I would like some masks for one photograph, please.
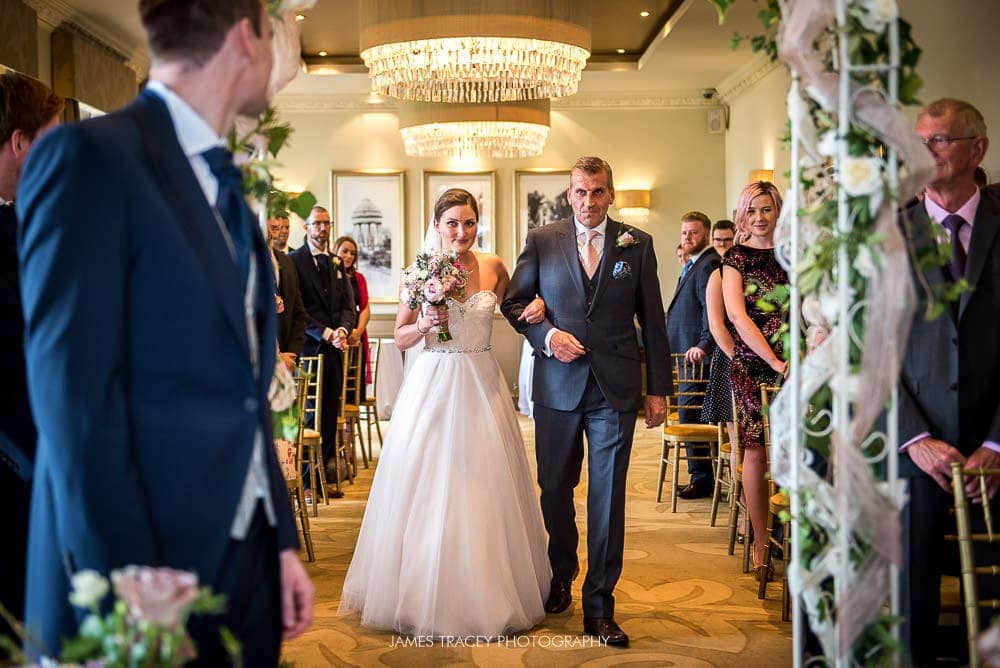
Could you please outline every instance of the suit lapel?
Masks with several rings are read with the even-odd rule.
[[[966,279],[972,288],[961,295],[959,306],[959,318],[961,318],[978,283],[987,260],[995,254],[994,245],[1000,225],[1000,214],[987,194],[981,193],[980,203],[977,210],[970,241],[966,270]]]
[[[586,296],[582,278],[575,231],[575,226],[572,218],[563,223],[559,233],[560,238],[559,242],[559,246],[562,252],[570,278],[579,294],[581,301],[585,300]]]
[[[609,278],[621,249],[617,247],[616,241],[620,232],[621,224],[609,218],[605,231],[604,245],[601,258],[596,277],[597,282],[592,303],[588,313],[593,311],[611,278]]]
[[[243,290],[238,269],[233,261],[212,209],[204,197],[203,191],[192,170],[188,159],[176,139],[176,133],[164,104],[158,97],[148,91],[139,95],[134,105],[139,131],[144,138],[151,165],[164,189],[166,199],[178,214],[173,219],[188,238],[202,268],[208,276],[208,281],[218,298],[223,311],[233,327],[245,352],[249,356],[249,345],[243,313]]]
[[[688,281],[691,280],[696,268],[712,254],[716,252],[713,247],[709,246],[700,254],[698,258],[684,276],[682,280],[679,281],[671,300],[668,310],[672,307],[678,296]]]

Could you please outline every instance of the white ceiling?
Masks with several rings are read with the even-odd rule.
[[[689,91],[714,87],[746,65],[753,58],[746,47],[734,52],[729,45],[734,29],[745,34],[758,32],[757,14],[760,5],[753,2],[739,2],[731,9],[725,25],[719,27],[714,7],[706,0],[687,0],[669,34],[655,39],[640,61],[641,69],[629,71],[584,71],[580,93],[594,94],[609,93],[631,94],[676,91]],[[73,21],[131,57],[144,52],[144,37],[138,16],[137,0],[27,0],[32,5],[56,4]],[[301,74],[284,92],[295,94],[366,94],[369,87],[367,74],[347,74],[324,76]],[[322,4],[340,2],[346,0],[317,0]],[[601,27],[593,26],[595,33]]]

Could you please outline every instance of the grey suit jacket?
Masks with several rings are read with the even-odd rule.
[[[1000,197],[984,189],[973,225],[965,277],[971,286],[954,306],[931,322],[924,318],[925,297],[918,286],[919,303],[908,341],[899,381],[899,436],[903,443],[924,432],[954,446],[967,456],[987,440],[1000,442]],[[904,230],[913,249],[929,248],[932,243],[932,225],[921,202],[904,210]],[[933,286],[950,280],[947,267],[933,267],[924,272],[925,279]],[[900,458],[900,470],[903,475],[923,475],[907,455]]]
[[[597,283],[591,307],[586,307],[586,293],[579,261],[574,223],[571,218],[530,231],[511,280],[501,310],[513,327],[527,336],[535,351],[536,361],[533,378],[533,400],[543,406],[559,410],[573,410],[580,403],[591,370],[611,407],[622,412],[638,410],[642,402],[640,351],[633,319],[638,318],[646,354],[646,392],[651,395],[667,395],[673,390],[669,366],[669,350],[652,240],[648,234],[609,219],[601,263],[595,276]],[[542,353],[547,333],[555,327],[576,337],[586,349],[586,355],[568,364]],[[517,319],[523,310],[538,294],[546,303],[546,317],[541,323],[530,325]],[[636,242],[622,249],[616,245],[616,240],[628,228]]]
[[[709,358],[716,347],[710,332],[707,314],[706,299],[707,283],[712,272],[719,268],[721,259],[715,249],[709,245],[699,256],[690,269],[679,282],[668,309],[666,324],[669,339],[677,352],[684,352],[694,346],[701,348]]]

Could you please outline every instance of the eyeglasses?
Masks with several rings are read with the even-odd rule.
[[[328,227],[332,226],[332,221],[312,221],[306,224],[319,227]]]
[[[712,241],[714,242],[712,243],[733,243],[734,239],[734,237],[722,238],[717,237],[713,237]]]
[[[935,135],[921,141],[925,146],[931,149],[942,148],[940,147],[948,146],[954,142],[962,140],[977,139],[979,135],[975,135],[960,137],[950,137],[942,135]]]

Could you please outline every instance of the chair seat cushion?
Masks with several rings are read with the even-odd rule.
[[[303,431],[303,438],[312,440],[319,439],[321,436],[319,432],[310,428],[305,428]]]
[[[782,508],[786,508],[790,507],[790,500],[787,494],[783,491],[780,491],[770,497],[769,501],[771,505]]]
[[[718,437],[718,431],[717,427],[713,425],[695,424],[678,424],[664,427],[663,432],[663,436],[665,439],[669,438],[673,440],[689,440],[716,441]]]

